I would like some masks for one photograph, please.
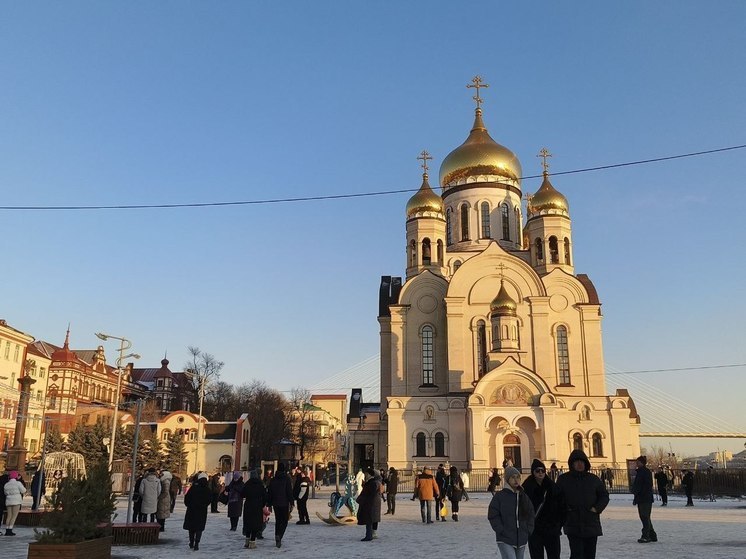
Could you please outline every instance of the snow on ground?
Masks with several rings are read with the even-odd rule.
[[[218,559],[253,556],[313,559],[319,558],[369,558],[374,559],[452,557],[497,557],[495,539],[486,517],[490,496],[485,493],[475,493],[469,502],[462,503],[459,523],[449,521],[429,525],[421,524],[418,504],[409,500],[409,495],[399,495],[396,516],[383,516],[378,532],[379,538],[371,542],[359,542],[364,534],[364,526],[329,526],[317,519],[315,512],[328,515],[328,491],[321,491],[309,504],[312,525],[295,526],[298,515],[294,513],[280,550],[274,547],[273,520],[265,532],[266,539],[258,542],[257,550],[244,550],[241,532],[229,532],[229,521],[221,504],[221,514],[211,514],[198,552],[189,550],[187,533],[181,528],[185,510],[183,503],[179,502],[157,546],[115,546],[112,555],[115,559],[178,559],[191,556]],[[685,500],[673,496],[667,507],[654,506],[653,523],[659,538],[658,543],[638,544],[640,523],[629,495],[613,495],[611,503],[601,516],[605,535],[599,539],[597,559],[627,558],[676,559],[683,558],[746,559],[746,501],[723,499],[714,502],[695,500],[695,507],[684,507]],[[27,543],[33,540],[33,528],[16,527],[17,537],[0,536],[0,558],[5,559],[26,558]],[[123,521],[126,514],[126,502],[120,501],[118,520]],[[569,557],[568,541],[562,536],[563,558]]]

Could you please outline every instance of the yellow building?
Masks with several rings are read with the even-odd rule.
[[[423,183],[406,207],[406,276],[403,285],[399,278],[383,277],[380,295],[381,389],[381,433],[368,433],[377,464],[405,468],[417,464],[447,462],[462,468],[500,467],[505,459],[526,470],[534,457],[563,464],[573,448],[583,448],[594,463],[622,467],[639,453],[639,417],[625,389],[607,396],[602,346],[601,303],[590,277],[575,272],[569,202],[552,184],[544,151],[544,178],[524,211],[522,204],[522,167],[515,153],[494,141],[486,130],[478,92],[475,120],[466,141],[447,156],[440,167],[440,196],[431,188],[427,171],[428,155],[423,152]],[[477,93],[483,85],[475,79]]]
[[[0,451],[4,454],[7,449],[12,446],[16,423],[17,413],[20,395],[18,380],[23,374],[26,357],[26,346],[33,341],[33,337],[9,325],[6,320],[0,318]]]

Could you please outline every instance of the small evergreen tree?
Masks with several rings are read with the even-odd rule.
[[[146,468],[151,467],[158,468],[163,459],[162,450],[162,446],[155,429],[150,432],[145,441],[145,446],[143,454],[143,466]],[[140,436],[142,437],[143,433],[141,432]]]
[[[164,460],[164,467],[174,474],[183,478],[186,474],[187,461],[188,457],[188,453],[185,448],[184,436],[177,433],[171,433],[166,444]]]
[[[48,424],[49,426],[45,436],[45,444],[47,453],[64,451],[64,440],[57,425],[53,424]]]
[[[87,428],[82,423],[78,423],[68,435],[67,446],[67,450],[81,454],[84,456],[86,469],[90,468],[102,462],[108,465],[108,452],[103,440],[107,435],[105,425],[98,421],[92,428]]]

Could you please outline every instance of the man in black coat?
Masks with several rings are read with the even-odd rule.
[[[522,484],[525,492],[532,502],[535,513],[535,521],[533,533],[529,537],[528,546],[531,559],[544,559],[544,549],[547,559],[560,559],[561,547],[560,539],[561,527],[560,512],[558,508],[556,485],[547,474],[545,464],[536,458],[531,465],[531,475]]]
[[[694,476],[692,472],[685,469],[681,484],[684,488],[687,499],[687,502],[685,506],[694,506],[692,498],[693,489],[694,481]]]
[[[276,474],[269,483],[267,500],[267,504],[271,511],[274,510],[275,520],[275,537],[276,547],[280,549],[282,539],[286,530],[293,501],[293,489],[291,480],[287,473],[285,464],[281,462],[278,466]]]
[[[571,452],[568,461],[569,471],[559,476],[557,483],[557,491],[561,516],[563,520],[563,529],[568,538],[571,552],[570,559],[595,559],[596,554],[597,538],[603,534],[600,521],[600,515],[609,503],[609,495],[604,482],[597,476],[590,472],[590,463],[585,453],[581,450],[576,449]]]
[[[668,477],[662,467],[659,467],[654,477],[656,482],[658,492],[661,498],[662,503],[661,506],[667,506],[667,488],[669,481]]]
[[[652,505],[654,500],[653,489],[653,481],[652,474],[646,466],[647,460],[645,455],[637,457],[637,466],[636,473],[632,488],[632,492],[634,496],[633,505],[637,505],[639,517],[642,523],[642,537],[638,539],[638,543],[657,542],[657,535],[652,525],[651,518]]]

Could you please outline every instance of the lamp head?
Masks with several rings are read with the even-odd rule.
[[[102,333],[95,333],[96,337],[104,341],[108,340],[109,336],[106,335]]]

